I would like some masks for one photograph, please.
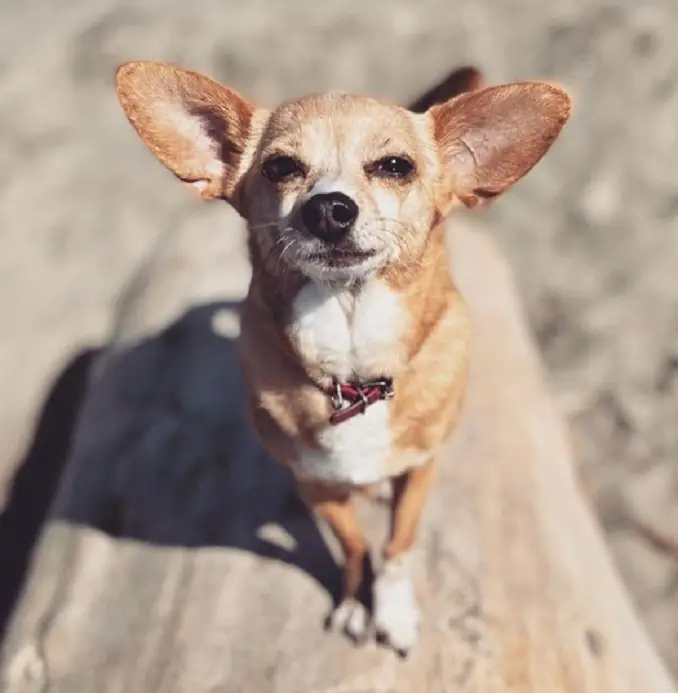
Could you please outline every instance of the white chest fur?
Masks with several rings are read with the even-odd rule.
[[[399,296],[383,283],[373,280],[355,296],[344,290],[333,290],[329,287],[311,282],[304,286],[294,301],[290,334],[305,362],[321,368],[325,372],[345,381],[355,378],[368,378],[387,374],[382,370],[392,364],[396,353],[405,315]]]
[[[304,361],[343,381],[372,378],[390,374],[393,363],[397,360],[398,345],[406,315],[398,294],[382,283],[373,279],[356,296],[315,283],[308,283],[300,292],[294,302],[290,335]],[[387,462],[391,452],[391,435],[389,421],[389,402],[379,401],[368,408],[366,412],[336,426],[328,426],[319,436],[320,450],[311,450],[300,446],[297,472],[301,475],[330,481],[360,485],[374,482],[387,476]]]

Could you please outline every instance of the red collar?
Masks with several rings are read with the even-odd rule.
[[[335,426],[349,419],[360,413],[365,413],[366,408],[378,401],[391,399],[394,395],[392,379],[387,378],[359,383],[341,383],[335,378],[331,387],[324,390],[331,398],[334,411],[330,417],[330,423]]]

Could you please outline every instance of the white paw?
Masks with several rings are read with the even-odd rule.
[[[417,642],[419,634],[421,618],[406,557],[399,557],[386,563],[382,572],[377,578],[374,585],[375,628],[378,637],[386,642],[401,656],[405,656]]]
[[[369,615],[364,605],[355,599],[346,599],[340,603],[330,616],[328,625],[333,630],[341,630],[357,642],[363,642],[366,638],[368,633],[369,619]]]

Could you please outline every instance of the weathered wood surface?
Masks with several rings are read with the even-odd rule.
[[[446,453],[420,536],[420,590],[425,617],[422,641],[405,663],[373,644],[360,649],[321,628],[339,581],[337,566],[315,525],[297,501],[285,472],[261,454],[246,428],[232,339],[236,304],[214,300],[218,295],[237,296],[246,282],[241,251],[219,252],[208,245],[179,238],[133,287],[124,308],[116,345],[95,373],[60,493],[36,553],[31,574],[5,644],[0,674],[3,693],[138,693],[394,691],[400,692],[669,693],[675,690],[643,630],[616,575],[599,530],[578,487],[563,426],[557,416],[523,321],[507,266],[487,238],[459,224],[450,239],[455,274],[471,306],[476,328],[470,390],[462,425]],[[381,533],[380,507],[362,508],[373,539]],[[177,308],[187,296],[197,302],[180,317]]]

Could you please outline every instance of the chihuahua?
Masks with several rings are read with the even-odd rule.
[[[328,622],[361,642],[371,631],[403,656],[417,643],[421,616],[413,587],[411,552],[442,444],[449,439],[458,419],[466,387],[470,324],[465,304],[451,277],[444,242],[444,221],[455,203],[473,207],[495,198],[530,171],[548,150],[570,116],[570,98],[550,83],[524,82],[481,88],[478,72],[465,70],[407,108],[370,96],[330,92],[289,101],[273,109],[257,106],[230,88],[196,72],[160,62],[131,62],[117,68],[116,91],[127,118],[156,158],[204,199],[226,199],[247,222],[252,278],[241,316],[240,354],[249,417],[265,451],[293,472],[301,497],[335,534],[344,553],[343,594]],[[389,480],[391,487],[391,530],[378,575],[371,575],[368,548],[354,511],[355,491]]]

